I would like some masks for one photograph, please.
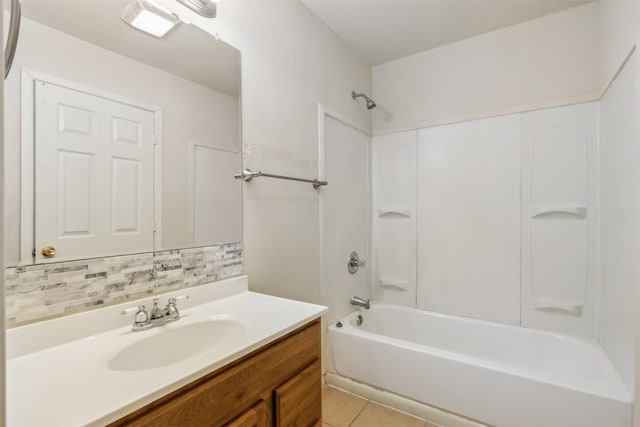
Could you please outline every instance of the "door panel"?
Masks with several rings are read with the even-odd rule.
[[[200,246],[215,240],[222,242],[231,242],[238,236],[242,234],[242,216],[237,214],[241,209],[241,182],[233,177],[241,167],[240,153],[230,152],[199,144],[194,141],[190,141],[190,202],[193,238],[190,243]]]
[[[95,156],[90,154],[59,150],[58,155],[58,189],[60,201],[58,205],[58,228],[60,237],[82,236],[93,235],[95,223],[91,208],[93,195],[96,191],[93,187],[94,164]]]
[[[364,133],[342,122],[327,115],[325,121],[324,149],[325,153],[325,178],[330,184],[321,189],[323,213],[322,227],[323,231],[323,303],[330,307],[327,319],[329,323],[336,321],[354,309],[349,303],[350,296],[355,295],[369,299],[368,278],[369,267],[359,268],[355,274],[349,274],[347,263],[348,256],[351,251],[357,251],[361,260],[368,260],[369,212],[369,153],[368,149],[370,138]]]
[[[139,222],[138,209],[138,203],[142,189],[140,188],[141,180],[140,174],[141,168],[141,162],[138,160],[115,158],[112,159],[112,234],[139,232],[141,225]]]

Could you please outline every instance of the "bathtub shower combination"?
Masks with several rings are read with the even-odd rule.
[[[445,426],[486,424],[502,427],[631,427],[636,363],[635,335],[638,240],[634,233],[640,225],[634,196],[637,174],[637,110],[633,86],[637,68],[632,55],[602,97],[596,101],[373,136],[371,143],[371,264],[368,277],[371,302],[352,297],[355,313],[337,306],[328,329],[329,382],[426,417],[430,414]],[[346,278],[341,287],[365,297],[363,287]]]
[[[341,320],[342,327],[329,326],[329,341],[336,370],[339,375],[424,403],[492,425],[511,427],[613,427],[631,426],[631,400],[628,392],[598,343],[558,334],[386,304],[372,302],[370,310],[359,309]],[[358,316],[362,316],[359,327]]]

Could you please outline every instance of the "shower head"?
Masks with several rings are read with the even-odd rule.
[[[376,103],[370,98],[366,95],[362,93],[357,93],[354,91],[352,91],[351,95],[354,100],[358,97],[363,97],[366,101],[366,106],[368,110],[371,110],[376,107]]]

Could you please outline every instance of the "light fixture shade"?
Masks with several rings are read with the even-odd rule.
[[[216,3],[212,0],[178,0],[178,2],[184,5],[190,9],[204,17],[211,18],[215,18],[217,9]]]
[[[159,38],[163,37],[177,25],[181,22],[179,18],[171,13],[156,6],[145,0],[134,0],[126,7],[121,18],[125,22],[135,28],[146,33]]]

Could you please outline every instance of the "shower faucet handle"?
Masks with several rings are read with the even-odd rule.
[[[364,267],[366,266],[366,262],[364,259],[360,259],[359,255],[354,251],[353,251],[349,253],[347,262],[348,270],[350,274],[355,274],[358,270],[359,267]]]

